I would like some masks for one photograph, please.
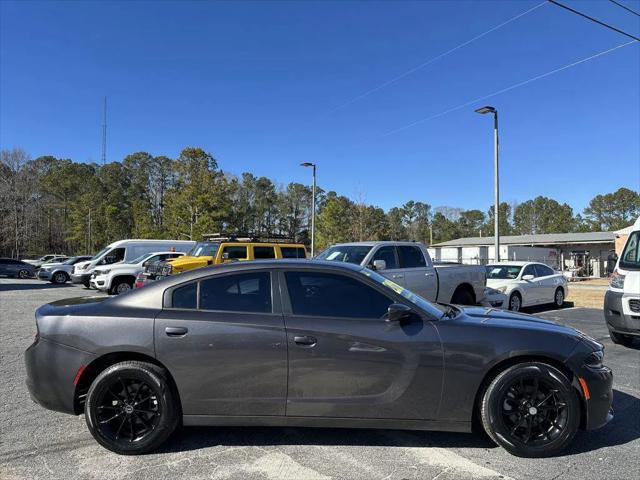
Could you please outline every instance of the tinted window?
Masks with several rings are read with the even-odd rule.
[[[537,276],[536,273],[534,266],[535,265],[529,265],[525,267],[522,274],[523,277],[527,275],[531,275],[535,277]]]
[[[112,264],[123,260],[125,255],[125,248],[116,248],[106,254],[103,258],[100,263],[102,265]]]
[[[398,268],[398,264],[396,258],[395,247],[391,246],[385,246],[378,249],[375,253],[371,261],[371,263],[376,260],[384,260],[386,264],[386,269],[393,269]]]
[[[254,259],[271,259],[275,258],[275,252],[274,247],[258,246],[253,246],[254,255]]]
[[[294,314],[335,317],[368,318],[381,318],[387,311],[388,307],[393,301],[386,296],[362,282],[347,276],[312,272],[286,272],[285,275],[292,308]]]
[[[424,255],[421,250],[417,247],[413,246],[398,246],[397,249],[400,264],[400,268],[417,268],[426,266]]]
[[[208,310],[236,311],[241,312],[257,312],[268,313],[272,312],[270,274],[266,272],[251,273],[213,277],[201,282],[200,291],[200,308]]]
[[[247,246],[225,246],[223,252],[223,256],[226,252],[228,255],[228,259],[239,259],[243,260],[247,258]]]
[[[296,247],[281,247],[282,258],[306,258],[306,253],[304,248]]]
[[[556,274],[555,273],[552,269],[545,265],[537,264],[535,267],[537,273],[536,277],[541,277],[548,276]]]
[[[192,283],[178,288],[173,291],[172,300],[172,304],[173,308],[191,309],[195,309],[197,306],[197,283]]]

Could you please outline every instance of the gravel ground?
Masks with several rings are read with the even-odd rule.
[[[98,446],[87,431],[83,416],[75,417],[44,410],[31,401],[24,383],[23,352],[32,341],[35,333],[34,310],[40,305],[57,299],[96,294],[77,286],[55,286],[35,280],[0,279],[0,380],[0,479],[108,479],[169,478],[254,479],[439,479],[595,479],[640,479],[640,343],[629,349],[613,345],[608,337],[601,310],[576,308],[545,312],[539,309],[532,313],[581,329],[606,345],[606,362],[614,371],[614,406],[616,413],[614,420],[600,431],[579,433],[569,451],[564,456],[548,459],[521,459],[510,455],[480,435],[433,432],[284,428],[187,428],[178,432],[160,452],[138,457],[117,456]]]

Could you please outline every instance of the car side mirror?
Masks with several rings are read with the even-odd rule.
[[[384,260],[378,259],[380,260],[374,260],[373,263],[373,269],[377,271],[385,270],[386,268],[386,261]]]
[[[530,275],[524,275],[522,278],[522,280],[526,281],[530,281],[534,279],[535,278],[534,275]]]
[[[229,260],[230,257],[228,252],[223,252],[221,256],[222,260]]]
[[[408,318],[411,316],[412,309],[406,305],[398,303],[394,303],[389,306],[386,318],[386,322],[398,322]]]

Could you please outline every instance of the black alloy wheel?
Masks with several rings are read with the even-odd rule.
[[[496,377],[486,390],[481,407],[482,421],[486,431],[493,440],[514,455],[526,457],[540,457],[554,455],[566,447],[570,442],[578,429],[580,416],[580,404],[576,393],[566,376],[556,368],[540,362],[517,364],[504,371]]]
[[[97,441],[106,448],[120,454],[140,454],[153,450],[163,443],[176,428],[179,417],[175,394],[166,379],[164,370],[154,365],[142,362],[124,362],[108,368],[95,379],[89,390],[85,407],[86,420],[90,431]]]
[[[18,277],[21,279],[26,279],[30,277],[29,271],[25,269],[23,269],[18,272]]]

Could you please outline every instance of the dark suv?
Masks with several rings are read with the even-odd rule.
[[[35,268],[34,266],[23,261],[9,258],[0,258],[0,276],[5,276],[23,278],[33,278],[35,275]]]

